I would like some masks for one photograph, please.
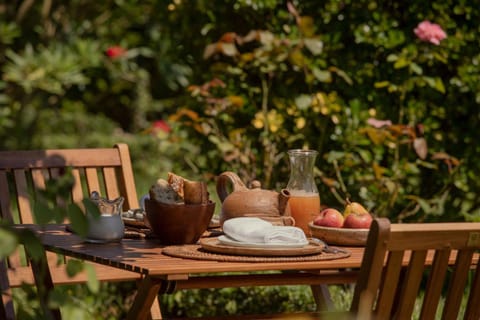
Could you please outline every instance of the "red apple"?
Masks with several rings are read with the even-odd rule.
[[[345,228],[365,229],[369,228],[371,224],[373,219],[371,215],[368,213],[361,214],[351,213],[345,218],[343,226]]]
[[[341,214],[338,210],[331,208],[327,208],[323,210],[322,210],[318,216],[314,219],[313,223],[314,225],[340,228],[342,227],[344,223],[344,219],[342,213]]]

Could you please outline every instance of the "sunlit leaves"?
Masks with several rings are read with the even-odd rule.
[[[314,38],[308,38],[303,40],[307,49],[314,55],[318,55],[322,53],[323,49],[323,43],[321,40]]]
[[[312,98],[310,95],[302,94],[303,95],[298,95],[295,99],[295,103],[297,107],[301,110],[305,110],[311,106],[312,102]]]
[[[284,121],[284,117],[275,110],[270,110],[265,117],[265,114],[261,112],[256,113],[255,117],[252,121],[252,124],[255,128],[260,129],[266,127],[270,132],[274,133],[278,131],[281,127]]]
[[[315,26],[313,18],[309,16],[299,16],[297,20],[298,26],[301,33],[307,38],[311,37],[316,34],[315,33]]]
[[[374,85],[375,88],[384,88],[389,86],[390,84],[390,82],[388,81],[378,81],[380,82],[375,82]]]
[[[415,137],[413,141],[413,146],[419,158],[423,160],[426,159],[428,151],[427,143],[424,137]]]
[[[245,103],[244,99],[240,96],[232,95],[230,96],[227,97],[227,98],[233,107],[234,106],[238,108],[241,108]]]
[[[6,55],[10,62],[5,65],[4,70],[4,80],[19,84],[27,93],[31,93],[34,89],[39,89],[54,94],[63,94],[65,89],[73,85],[82,85],[88,83],[88,79],[82,71],[82,65],[79,60],[79,56],[72,53],[72,48],[60,46],[55,46],[36,51],[31,45],[27,45],[22,53],[18,53],[11,50],[7,50]]]
[[[321,70],[318,68],[314,67],[313,69],[312,67],[312,72],[315,77],[318,81],[328,83],[332,81],[332,76],[330,71],[326,70]]]
[[[363,128],[358,132],[363,133],[365,133],[374,144],[379,145],[383,144],[388,138],[392,138],[389,132],[384,130],[373,128]]]
[[[303,129],[305,127],[306,123],[307,123],[305,118],[303,117],[298,117],[300,118],[296,118],[295,123],[297,129]]]

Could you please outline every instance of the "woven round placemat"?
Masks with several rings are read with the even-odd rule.
[[[331,253],[321,252],[323,253],[303,256],[288,256],[284,257],[278,256],[265,256],[267,257],[223,254],[210,252],[207,251],[199,245],[181,245],[177,246],[171,246],[165,247],[162,251],[162,253],[170,256],[184,258],[203,260],[210,260],[226,262],[302,262],[311,261],[330,260],[350,257],[351,253],[347,251],[343,252]]]

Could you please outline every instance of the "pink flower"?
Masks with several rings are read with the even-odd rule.
[[[171,130],[170,126],[163,120],[156,120],[158,121],[154,121],[152,125],[152,131],[156,133],[160,131],[162,131],[166,133],[169,133]]]
[[[439,45],[441,40],[446,39],[447,35],[443,29],[439,25],[426,20],[418,24],[418,25],[414,30],[414,32],[419,39],[423,41],[433,43],[431,44]]]
[[[113,59],[123,56],[127,51],[127,50],[120,46],[111,46],[113,47],[109,47],[105,52],[105,54],[109,57]]]

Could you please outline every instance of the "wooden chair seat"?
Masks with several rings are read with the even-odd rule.
[[[0,151],[0,215],[3,220],[19,224],[35,224],[34,207],[35,200],[44,189],[50,179],[59,178],[67,169],[71,170],[74,180],[70,195],[70,202],[81,204],[82,199],[90,197],[91,191],[98,191],[102,196],[112,199],[124,196],[124,211],[139,207],[131,161],[128,146],[122,143],[109,148],[59,149],[11,151]],[[9,293],[9,289],[17,287],[23,283],[34,284],[32,269],[26,262],[25,253],[18,250],[6,260],[2,262],[0,282],[2,291],[3,308],[7,319],[14,319],[14,315],[12,303]],[[98,281],[116,282],[121,281],[136,281],[140,279],[140,274],[93,263]],[[57,265],[57,256],[52,253],[47,253],[54,285],[86,283],[87,275],[83,272],[70,279],[65,271],[65,265]],[[157,319],[161,318],[158,301],[152,309],[152,318]],[[58,206],[65,205],[65,199],[58,199]]]
[[[86,263],[94,267],[96,277],[100,282],[107,282],[137,281],[141,278],[138,273],[118,269],[112,270],[113,268],[108,266],[92,263]],[[50,270],[54,284],[57,285],[68,285],[86,283],[88,279],[88,276],[84,270],[72,277],[67,274],[65,264],[59,265],[50,265]],[[10,268],[7,272],[10,287],[14,288],[19,287],[23,284],[27,284],[34,285],[34,278],[30,267],[20,267],[13,269]]]

